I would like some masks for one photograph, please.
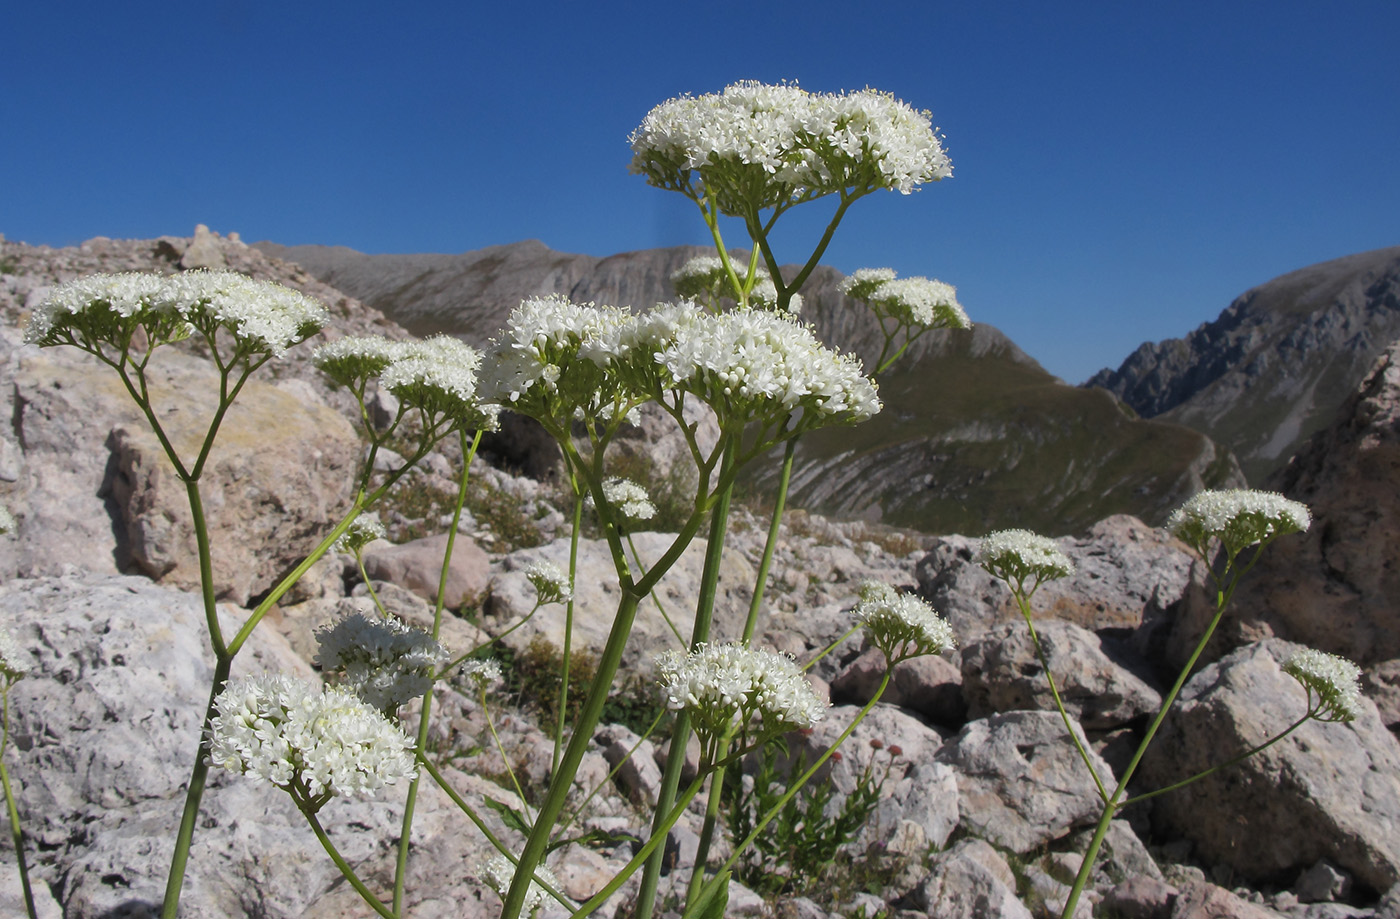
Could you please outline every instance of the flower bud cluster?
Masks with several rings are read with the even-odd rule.
[[[409,626],[395,619],[372,618],[355,612],[316,632],[319,643],[318,662],[324,672],[335,675],[337,684],[384,713],[392,715],[402,704],[431,691],[434,667],[447,659],[447,652],[429,633]]]
[[[868,89],[845,93],[809,93],[792,84],[769,85],[749,81],[732,84],[719,93],[675,98],[653,108],[629,138],[633,154],[630,171],[645,176],[652,185],[685,193],[698,201],[711,195],[723,213],[737,215],[846,190],[892,189],[907,194],[920,184],[951,176],[951,165],[926,111],[919,111],[887,94]]]
[[[975,559],[989,573],[1019,590],[1028,579],[1033,585],[1069,576],[1074,572],[1074,564],[1052,539],[1025,530],[1013,529],[992,533],[983,539]]]
[[[861,586],[859,600],[851,614],[863,624],[872,644],[880,648],[891,664],[913,657],[940,653],[956,646],[952,626],[926,602],[912,595],[902,595],[892,587],[881,582],[867,581]]]
[[[1307,506],[1276,493],[1253,490],[1234,489],[1199,492],[1173,513],[1166,524],[1169,531],[1204,555],[1212,539],[1219,539],[1230,556],[1251,545],[1267,541],[1279,536],[1308,530],[1312,519]]]
[[[377,378],[379,386],[394,395],[404,407],[417,409],[430,419],[445,418],[464,428],[495,429],[499,407],[482,402],[478,394],[478,374],[482,361],[480,352],[455,337],[440,335],[425,339],[393,340],[378,336],[348,336],[317,348],[312,361],[332,380],[361,394],[368,379]]]
[[[280,674],[262,674],[231,681],[214,701],[215,714],[211,722],[211,763],[286,788],[301,805],[315,811],[333,796],[370,796],[382,787],[414,777],[413,741],[379,711],[344,690],[332,687],[319,691],[315,686]]]
[[[1317,696],[1318,721],[1352,721],[1359,715],[1361,694],[1359,685],[1360,669],[1356,664],[1340,656],[1312,649],[1305,649],[1294,654],[1285,662],[1282,669],[1297,680],[1308,691],[1310,704],[1313,696]]]
[[[481,872],[481,878],[504,899],[517,870],[517,865],[504,855],[498,854],[484,865]],[[550,869],[541,863],[536,867],[523,904],[522,913],[528,915],[540,906],[547,895],[539,880],[558,891],[560,882]]]
[[[5,535],[14,533],[17,528],[17,522],[7,506],[0,505],[0,535]]]
[[[806,678],[790,657],[738,643],[702,644],[688,654],[677,651],[665,652],[656,659],[665,701],[672,710],[689,710],[702,740],[719,738],[733,728],[745,729],[756,719],[763,734],[771,736],[788,730],[810,727],[824,717],[827,706],[817,698]]]
[[[332,545],[333,552],[357,555],[365,546],[377,539],[384,539],[387,535],[387,531],[375,513],[362,514],[352,521]]]
[[[30,663],[27,656],[7,629],[0,627],[0,676],[7,685],[12,685],[30,672]]]
[[[878,315],[891,317],[903,325],[930,328],[969,329],[972,325],[966,313],[956,298],[956,288],[941,281],[920,277],[897,279],[892,269],[861,269],[842,281],[840,290],[848,296],[867,302]]]
[[[503,674],[500,662],[493,658],[469,659],[462,662],[458,671],[459,679],[478,690],[484,690],[502,679]]]
[[[572,596],[572,586],[568,574],[551,562],[540,560],[527,565],[524,570],[525,577],[535,589],[539,604],[568,602]]]
[[[329,319],[326,310],[317,300],[273,282],[255,280],[234,271],[196,271],[170,276],[136,272],[91,275],[59,286],[36,309],[26,330],[26,340],[45,346],[72,342],[91,346],[104,343],[126,348],[136,327],[144,328],[152,345],[185,337],[193,326],[212,336],[219,327],[231,333],[241,350],[280,356],[290,347],[320,330]]]

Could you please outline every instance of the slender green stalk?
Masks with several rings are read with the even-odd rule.
[[[10,823],[12,842],[16,853],[17,865],[27,912],[29,919],[37,919],[37,915],[25,853],[25,840],[15,798],[3,757],[8,740],[10,725],[9,691],[11,686],[8,682],[0,692],[3,692],[3,732],[0,736],[0,783],[2,783]]]
[[[815,656],[807,663],[801,667],[802,672],[806,672],[817,663],[848,638],[863,627],[863,623],[857,623],[849,629]]]
[[[786,443],[780,473],[774,509],[754,586],[753,594],[744,629],[742,640],[748,642],[756,629],[758,614],[761,608],[768,577],[780,530],[782,518],[789,489],[797,439],[792,437]]]
[[[565,608],[565,624],[562,654],[562,669],[557,721],[552,761],[552,770],[557,772],[565,732],[569,682],[569,670],[571,663],[573,622],[575,606],[577,561],[581,532],[584,498],[576,473],[570,470],[570,481],[574,498],[570,543],[569,572],[570,595]]]
[[[459,525],[465,503],[471,467],[483,433],[478,429],[468,448],[465,431],[459,430],[459,441],[463,456],[463,466],[452,520],[440,574],[431,635],[435,640],[439,637],[445,601],[447,580]],[[410,783],[406,799],[396,859],[394,888],[392,898],[392,912],[395,917],[401,916],[412,830],[420,779],[416,773]],[[431,714],[432,694],[431,688],[423,697],[414,749],[421,761],[426,747]],[[361,555],[357,552],[357,562]]]
[[[1096,785],[1101,801],[1106,803],[1109,798],[1108,792],[1074,726],[1060,695],[1046,654],[1032,620],[1028,597],[1018,585],[1013,591],[1028,629],[1037,655],[1047,679],[1056,707],[1062,718],[1068,734]]]
[[[599,792],[603,788],[610,787],[617,774],[628,761],[632,759],[640,745],[654,733],[661,720],[665,717],[667,711],[664,707],[658,714],[646,731],[641,735],[627,752],[601,781],[592,788],[582,802],[574,809],[572,814],[563,823],[559,828],[560,833],[567,831],[585,810],[587,806]]]
[[[1119,803],[1148,748],[1222,618],[1240,578],[1251,568],[1260,555],[1256,552],[1248,566],[1236,572],[1227,585],[1224,580],[1234,568],[1234,555],[1229,557],[1219,577],[1211,574],[1217,585],[1217,609],[1175,681],[1120,779],[1114,791],[1105,803],[1102,814],[1062,911],[1062,919],[1070,919],[1089,877],[1112,818],[1119,808]]]
[[[784,794],[754,827],[747,837],[735,846],[733,852],[729,858],[699,892],[696,898],[688,902],[683,918],[702,914],[705,906],[713,897],[717,891],[718,882],[725,878],[738,859],[772,820],[777,817],[797,793],[843,744],[879,701],[888,686],[893,670],[893,664],[889,664],[874,695],[837,739],[802,775],[797,781],[792,783]]]
[[[712,510],[711,524],[690,646],[692,650],[709,639],[732,490],[732,478],[726,478],[734,463],[738,440],[731,440],[721,460],[721,480],[731,482],[723,487]],[[652,829],[653,836],[657,833],[675,798],[679,785],[690,733],[690,719],[684,710],[674,724]],[[647,863],[642,878],[634,919],[651,919],[665,850],[658,850]],[[703,873],[708,847],[697,851],[694,872]]]
[[[320,824],[314,811],[307,807],[301,807],[302,812],[325,850],[342,874],[367,904],[385,919],[397,919],[396,914],[388,907],[383,904],[363,882],[340,853]]]
[[[502,915],[503,919],[519,919],[533,874],[546,852],[551,830],[557,822],[584,754],[592,743],[592,735],[599,721],[634,621],[641,596],[631,584],[622,587],[622,595],[606,645],[599,659],[597,672],[571,738],[539,810],[535,825],[528,837],[514,878],[506,896]]]
[[[660,823],[667,828],[659,833],[654,833],[630,861],[604,888],[583,904],[572,914],[571,919],[578,919],[591,913],[622,887],[644,862],[649,864],[651,858],[657,850],[664,851],[660,844],[666,839],[668,829],[678,820],[700,789],[706,777],[706,771],[702,769],[698,776],[684,792],[679,795],[671,809]]]

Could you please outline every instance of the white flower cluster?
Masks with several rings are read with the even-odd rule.
[[[1212,538],[1219,538],[1231,556],[1249,546],[1278,536],[1307,530],[1312,522],[1307,506],[1276,493],[1253,490],[1234,489],[1199,492],[1173,513],[1166,524],[1169,531],[1204,555]]]
[[[4,535],[14,533],[17,527],[17,522],[7,506],[0,505],[0,535]]]
[[[649,349],[671,385],[694,394],[716,411],[722,427],[754,419],[770,419],[782,413],[802,413],[798,426],[804,429],[826,422],[860,422],[881,410],[875,384],[864,375],[859,359],[826,349],[807,326],[780,315],[751,309],[711,316],[688,304],[676,304],[668,308],[654,310],[638,344]]]
[[[672,284],[678,296],[686,299],[721,298],[735,299],[732,286],[722,260],[716,256],[697,256],[692,258],[671,275]],[[751,305],[767,309],[776,309],[778,305],[778,293],[775,285],[768,273],[759,268],[754,286],[749,295]],[[791,315],[800,314],[803,300],[800,294],[794,293],[791,297],[786,311]]]
[[[974,561],[994,576],[1019,589],[1030,579],[1036,584],[1069,576],[1074,572],[1074,564],[1052,539],[1019,528],[992,533],[983,539]]]
[[[572,598],[572,586],[568,574],[551,562],[540,560],[527,565],[524,570],[524,575],[535,589],[539,603],[566,603]]]
[[[619,477],[611,477],[603,481],[602,487],[603,493],[610,506],[622,517],[630,521],[648,520],[654,517],[657,511],[646,490],[643,486],[631,480]],[[586,504],[591,507],[594,503],[591,494],[585,498]]]
[[[462,662],[458,671],[460,679],[478,689],[483,690],[502,679],[502,669],[500,663],[493,657],[483,659],[469,659]]]
[[[415,772],[412,741],[382,713],[344,690],[333,688],[318,690],[315,686],[280,674],[263,674],[231,681],[214,701],[215,715],[211,722],[211,763],[283,787],[303,806],[315,811],[333,796],[369,796],[382,787],[412,778]]]
[[[377,336],[348,336],[317,348],[312,358],[317,367],[333,380],[361,394],[367,379],[378,377],[379,385],[399,399],[405,407],[416,408],[431,418],[446,417],[466,427],[496,428],[498,407],[480,401],[478,374],[482,361],[480,352],[458,339],[444,334],[423,339],[393,340]]]
[[[433,668],[447,659],[446,650],[427,632],[409,626],[395,619],[373,618],[355,612],[315,632],[319,643],[318,662],[325,673],[337,675],[337,683],[377,709],[391,715],[410,700],[431,691]]]
[[[868,89],[838,94],[805,92],[794,85],[769,85],[748,81],[731,85],[718,94],[678,97],[654,107],[628,139],[634,155],[629,169],[659,187],[681,191],[698,200],[713,192],[723,212],[733,215],[848,189],[891,189],[906,194],[921,184],[951,176],[951,165],[926,111],[919,111],[885,93]]]
[[[483,380],[484,398],[528,414],[541,413],[562,418],[571,417],[577,409],[591,413],[610,403],[618,382],[608,376],[607,369],[624,354],[619,335],[631,316],[627,311],[612,307],[573,303],[562,296],[525,299],[511,314],[501,335],[494,342],[493,360]]]
[[[516,864],[504,855],[498,854],[483,866],[481,878],[504,899],[516,872]],[[539,880],[557,891],[560,887],[560,882],[550,869],[540,863],[536,867],[523,904],[522,913],[529,914],[541,905],[547,895]]]
[[[513,312],[496,351],[496,362],[487,372],[489,397],[522,412],[557,424],[581,411],[590,418],[618,400],[646,398],[658,389],[691,392],[715,410],[722,426],[740,426],[751,420],[775,421],[794,414],[794,428],[804,430],[826,423],[861,422],[881,409],[875,384],[863,375],[859,359],[824,348],[808,327],[769,312],[748,310],[712,316],[691,301],[661,305],[639,317],[615,308],[573,304],[558,298],[527,300]]]
[[[849,296],[867,302],[878,315],[891,317],[904,325],[932,328],[969,329],[972,323],[956,298],[956,288],[941,281],[920,277],[897,279],[892,269],[861,269],[841,282],[841,291]]]
[[[702,644],[689,654],[676,651],[663,652],[656,662],[664,695],[669,709],[690,709],[698,735],[711,739],[719,738],[733,726],[744,728],[757,718],[765,735],[772,735],[793,729],[810,727],[824,717],[827,706],[818,699],[804,675],[790,657],[736,643]]]
[[[1360,668],[1348,659],[1332,654],[1312,649],[1305,649],[1294,654],[1285,662],[1282,669],[1301,683],[1308,692],[1310,704],[1314,693],[1318,699],[1318,721],[1353,721],[1360,713]]]
[[[273,282],[255,280],[234,271],[196,271],[170,276],[135,272],[93,275],[58,286],[35,311],[26,330],[26,340],[44,345],[63,343],[60,333],[72,333],[124,346],[116,337],[129,334],[133,323],[161,330],[152,336],[153,342],[181,337],[175,330],[193,325],[211,333],[218,326],[232,333],[242,348],[281,356],[288,348],[320,330],[329,319],[325,308],[317,300]]]
[[[387,531],[375,513],[364,513],[354,519],[332,545],[331,551],[340,553],[357,554],[367,545],[377,539],[386,539]]]
[[[901,594],[888,584],[868,580],[861,587],[859,600],[851,614],[864,625],[872,643],[883,651],[891,665],[911,657],[941,653],[956,646],[952,626],[926,602],[915,596]]]
[[[29,673],[30,669],[30,663],[27,656],[7,629],[0,627],[0,675],[7,685],[11,685]]]

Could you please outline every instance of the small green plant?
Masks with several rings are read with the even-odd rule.
[[[809,783],[787,807],[759,833],[747,854],[735,866],[735,875],[748,886],[763,895],[805,895],[820,886],[830,888],[829,873],[842,849],[849,846],[872,815],[896,757],[892,747],[882,769],[874,756],[857,777],[856,788],[835,806],[836,791],[829,772],[824,781]],[[775,807],[787,791],[786,776],[805,772],[806,754],[801,751],[789,762],[787,740],[779,738],[763,746],[751,789],[746,791],[741,776],[728,773],[724,793],[730,831],[735,839],[748,838],[760,817]]]

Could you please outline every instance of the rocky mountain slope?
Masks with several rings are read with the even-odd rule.
[[[1115,371],[1102,370],[1084,385],[1108,389],[1144,417],[1173,421],[1204,432],[1234,452],[1252,484],[1281,467],[1310,435],[1326,426],[1381,352],[1400,335],[1400,247],[1390,247],[1321,263],[1276,278],[1239,296],[1214,322],[1206,323],[1182,339],[1144,344]]]
[[[1110,513],[1130,513],[1155,521],[1202,486],[1221,487],[1241,481],[1233,458],[1205,437],[1180,425],[1134,420],[1103,394],[1063,385],[995,328],[981,323],[971,332],[934,333],[921,339],[880,385],[888,408],[872,423],[803,440],[792,497],[800,507],[937,532],[978,532],[1019,525],[1053,532],[1079,532]],[[535,240],[455,255],[368,255],[341,247],[254,245],[268,254],[293,261],[318,278],[379,309],[418,335],[446,330],[479,344],[489,337],[523,296],[559,293],[574,299],[644,308],[675,296],[668,276],[704,248],[682,247],[625,253],[604,258],[555,252]],[[803,316],[824,340],[872,361],[882,344],[878,328],[866,310],[839,293],[840,273],[825,266],[814,272],[804,291]]]

